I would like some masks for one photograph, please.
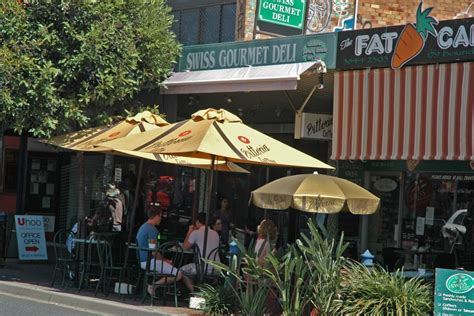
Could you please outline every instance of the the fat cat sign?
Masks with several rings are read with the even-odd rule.
[[[357,31],[338,32],[338,39],[336,69],[343,69],[372,68],[379,67],[390,67],[396,69],[409,65],[429,64],[446,62],[474,60],[474,18],[442,21],[438,22],[429,16],[428,8],[424,11],[419,8],[417,23],[391,27],[368,29]]]

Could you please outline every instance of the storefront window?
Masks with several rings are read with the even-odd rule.
[[[17,171],[18,165],[17,167],[18,157],[18,150],[14,149],[5,149],[4,154],[3,173],[2,171],[3,177],[3,192],[15,192],[17,184]]]
[[[178,39],[182,44],[187,45],[203,44],[223,42],[232,42],[235,38],[236,3],[231,3],[212,5],[206,5],[205,1],[202,4],[196,3],[190,6],[184,6],[185,8],[171,1],[170,5],[176,9],[173,12],[174,20],[172,28]]]
[[[450,219],[457,210],[468,209],[474,195],[474,176],[470,175],[456,174],[411,174],[406,178],[407,189],[405,195],[405,201],[403,217],[404,221],[403,232],[403,246],[413,248],[420,247],[451,251],[453,244],[462,242],[462,236],[449,236],[449,233],[443,233],[446,229],[451,230],[456,234],[456,226],[448,226],[453,224],[463,226],[464,224],[464,216],[453,218],[450,222]]]

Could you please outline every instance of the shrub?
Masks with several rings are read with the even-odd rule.
[[[310,235],[308,236],[301,234],[301,239],[297,240],[298,247],[303,254],[305,265],[309,268],[308,271],[310,276],[308,284],[311,289],[309,296],[311,302],[320,315],[333,315],[338,314],[337,305],[336,303],[339,299],[340,294],[341,272],[347,259],[343,257],[343,253],[347,247],[347,243],[343,242],[343,234],[337,243],[334,239],[324,239],[318,231],[312,221],[308,221],[308,226],[310,230]]]
[[[399,272],[392,274],[380,267],[368,268],[357,262],[351,262],[347,264],[347,275],[344,276],[341,286],[342,302],[342,306],[341,310],[344,315],[426,315],[430,313],[432,301],[430,287],[422,280],[418,278],[407,279]]]
[[[203,298],[205,301],[201,307],[206,314],[215,315],[224,315],[231,314],[234,310],[235,301],[233,292],[230,288],[226,286],[222,286],[214,287],[208,284],[205,284],[199,288],[198,296]]]

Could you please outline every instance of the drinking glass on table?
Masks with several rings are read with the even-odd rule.
[[[148,247],[154,249],[156,248],[156,240],[154,239],[149,239],[148,242]]]

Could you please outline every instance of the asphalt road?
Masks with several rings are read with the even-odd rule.
[[[0,316],[83,316],[100,315],[100,314],[69,308],[65,306],[41,302],[24,298],[20,298],[4,293],[0,292]]]

